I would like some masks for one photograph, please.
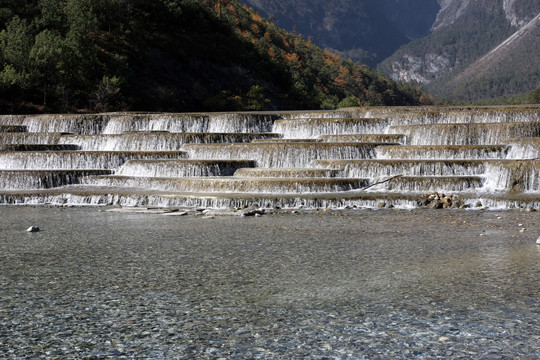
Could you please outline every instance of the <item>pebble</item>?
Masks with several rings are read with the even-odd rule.
[[[189,213],[188,212],[182,211],[183,212],[178,211],[176,212],[171,212],[165,213],[162,215],[167,216],[185,216]]]
[[[485,223],[474,218],[463,225],[463,219],[473,218],[470,213],[442,213],[424,226],[440,233],[418,231],[418,224],[425,221],[424,211],[410,214],[370,212],[338,218],[326,215],[290,216],[264,216],[255,221],[244,221],[231,217],[203,223],[193,215],[180,222],[154,216],[150,222],[141,222],[138,217],[117,218],[110,224],[105,221],[111,215],[95,212],[81,224],[75,220],[70,226],[76,230],[93,229],[71,234],[64,232],[65,216],[58,216],[58,222],[40,218],[47,226],[47,243],[37,243],[21,233],[19,242],[6,241],[5,249],[13,261],[0,262],[0,276],[11,277],[2,285],[0,312],[0,359],[48,358],[69,359],[173,359],[177,358],[212,359],[403,359],[470,358],[477,354],[508,359],[538,358],[538,326],[536,254],[524,251],[512,266],[498,270],[507,253],[495,251],[483,261],[494,268],[493,286],[477,286],[468,266],[447,267],[448,249],[440,246],[439,238],[446,239],[453,226],[464,232],[451,238],[452,246],[480,255],[484,250],[468,240],[484,230]],[[520,248],[521,240],[509,240],[507,234],[515,234],[515,223],[505,219],[499,230],[487,234],[497,249]],[[437,261],[417,263],[414,257],[419,251]],[[29,216],[19,216],[20,224],[10,221],[16,229],[25,229]],[[395,250],[394,240],[399,236],[407,245]],[[397,253],[413,260],[391,262]],[[37,249],[30,254],[23,241]],[[532,229],[538,222],[522,221]],[[396,235],[395,229],[411,236]]]
[[[540,237],[538,237],[536,241],[536,244],[539,245],[540,245]]]
[[[40,228],[36,226],[31,226],[25,230],[28,232],[39,232],[40,230]]]

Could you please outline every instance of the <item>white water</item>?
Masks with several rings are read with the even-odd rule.
[[[282,144],[276,143],[254,144],[237,144],[229,145],[225,144],[211,145],[202,144],[198,145],[190,144],[185,145],[184,148],[189,154],[189,158],[202,159],[231,159],[256,160],[258,167],[293,168],[310,167],[313,161],[319,159],[366,159],[374,156],[374,151],[376,146],[367,144],[341,143],[311,143],[296,143]]]
[[[273,132],[282,134],[284,139],[308,139],[317,137],[321,135],[365,134],[380,134],[385,132],[388,122],[381,119],[356,119],[347,118],[343,119],[308,119],[286,120],[280,120],[276,121],[273,128]]]
[[[390,126],[388,130],[389,134],[404,134],[408,140],[407,145],[466,145],[489,144],[503,144],[508,138],[527,137],[533,137],[540,136],[540,122],[530,122],[526,123],[516,122],[514,123],[497,123],[465,124],[447,124],[425,125],[408,125]]]
[[[27,127],[27,131],[40,133],[47,132],[55,132],[60,133],[62,132],[78,134],[100,134],[106,126],[109,120],[109,116],[105,115],[80,115],[70,114],[68,115],[34,115],[20,116],[2,117],[2,125],[23,125]]]
[[[249,142],[255,139],[260,139],[273,138],[275,134],[243,133],[180,133],[158,132],[135,132],[129,133],[110,135],[67,135],[63,136],[59,139],[59,143],[64,144],[75,144],[80,146],[81,150],[90,151],[180,151],[185,143],[238,143]]]
[[[405,175],[410,176],[459,176],[482,175],[485,171],[487,161],[457,160],[442,160],[438,161],[434,160],[368,160],[364,161],[321,161],[316,163],[318,167],[342,170],[343,176],[352,177],[375,178],[383,176]]]
[[[377,159],[388,159],[392,160],[405,159],[457,159],[467,159],[471,160],[488,159],[505,159],[509,149],[505,146],[439,146],[381,146],[377,148]]]
[[[130,160],[119,168],[116,174],[124,176],[147,177],[194,177],[217,176],[232,176],[237,169],[255,166],[255,163],[250,161],[233,161],[225,160],[223,161],[215,160]]]
[[[540,173],[535,162],[501,161],[507,159],[535,159],[540,157],[540,108],[530,107],[526,109],[509,108],[462,110],[379,108],[346,111],[239,114],[121,114],[15,116],[0,116],[0,126],[22,125],[28,127],[28,133],[0,133],[0,146],[14,151],[0,151],[0,170],[77,169],[111,169],[116,176],[84,177],[85,185],[57,187],[80,182],[77,173],[4,172],[0,177],[1,186],[16,192],[0,193],[0,203],[38,203],[49,202],[87,204],[167,204],[221,207],[265,202],[270,206],[378,206],[382,200],[387,205],[406,207],[416,203],[415,194],[425,192],[455,192],[465,194],[472,204],[476,193],[488,202],[501,204],[508,197],[513,205],[521,200],[524,206],[533,206],[535,193],[540,193]],[[19,151],[56,149],[57,144],[78,146],[87,151]],[[369,193],[357,190],[383,179],[397,175],[402,176],[370,189]],[[17,189],[37,189],[35,194],[16,194]],[[528,194],[526,198],[515,200],[516,191]],[[173,195],[168,192],[188,192],[192,195]],[[202,193],[213,194],[210,198],[197,197]],[[358,116],[378,117],[367,120]],[[59,134],[67,131],[76,135]],[[1,131],[15,131],[6,127]],[[499,198],[488,198],[493,193]],[[187,152],[169,152],[181,149]]]
[[[206,132],[208,128],[208,116],[203,115],[177,114],[124,114],[120,115],[112,115],[106,127],[102,133],[105,134],[120,134],[125,132],[138,131],[165,131],[182,133],[187,132]]]
[[[26,170],[37,169],[110,169],[114,170],[128,160],[133,159],[174,158],[182,158],[185,154],[176,152],[164,153],[110,152],[86,152],[68,151],[66,152],[10,152],[0,153],[0,170],[5,169],[22,169]]]
[[[129,177],[111,176],[102,176],[84,179],[84,184],[95,186],[138,188],[178,192],[213,193],[263,193],[296,194],[319,192],[326,192],[347,191],[361,188],[367,186],[368,182],[363,179],[298,179],[276,178],[272,179],[258,178],[220,177],[186,178]]]
[[[21,133],[0,133],[0,145],[3,144],[57,144],[60,138],[61,133],[29,133],[25,132]]]
[[[474,191],[483,186],[483,178],[479,177],[463,177],[455,176],[439,177],[435,176],[419,177],[416,176],[412,177],[399,177],[393,179],[382,186],[382,190],[396,192],[459,192]]]
[[[368,117],[378,117],[390,119],[392,125],[410,125],[433,124],[470,123],[496,123],[519,122],[540,122],[540,113],[537,108],[521,110],[510,107],[506,109],[487,109],[483,108],[476,110],[444,110],[440,111],[436,108],[423,111],[392,111],[391,107],[384,110],[374,110],[370,111]]]
[[[17,190],[40,189],[44,189],[57,187],[70,184],[78,184],[82,178],[94,175],[104,174],[109,173],[103,170],[93,171],[86,170],[80,171],[69,170],[65,171],[28,171],[6,170],[0,170],[0,189],[5,190]]]
[[[484,189],[487,191],[494,191],[498,192],[510,190],[516,192],[524,191],[525,192],[540,192],[540,161],[511,161],[509,162],[495,162],[487,164],[485,175],[487,180]]]
[[[510,150],[507,157],[509,159],[536,159],[540,158],[540,138],[527,138],[523,139],[509,139],[506,143],[510,146]]]

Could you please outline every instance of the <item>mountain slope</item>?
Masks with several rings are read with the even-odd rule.
[[[437,97],[465,100],[478,100],[532,91],[540,81],[538,72],[540,68],[540,60],[538,56],[538,27],[532,19],[540,13],[540,3],[536,0],[439,0],[441,8],[431,34],[404,46],[378,66],[379,70],[387,74],[396,80],[407,81],[415,81],[424,85],[427,90]]]
[[[488,53],[452,78],[446,85],[450,97],[470,99],[476,98],[483,99],[494,93],[500,96],[507,96],[535,88],[540,82],[540,69],[538,57],[540,53],[540,13],[535,18],[522,27],[511,36]],[[507,69],[514,69],[510,74]]]
[[[434,20],[440,6],[432,0],[380,0],[376,1],[364,0],[242,0],[242,2],[253,7],[263,15],[271,18],[280,26],[290,31],[294,31],[307,37],[311,37],[316,44],[360,63],[374,66],[379,62],[390,55],[400,46],[407,43],[412,39],[426,35]]]
[[[2,112],[127,110],[170,111],[199,111],[325,108],[333,108],[346,99],[345,105],[357,104],[387,105],[418,104],[421,94],[417,89],[397,83],[368,68],[345,60],[273,25],[235,0],[135,0],[131,1],[103,0],[32,1],[12,0],[0,6],[0,104]]]

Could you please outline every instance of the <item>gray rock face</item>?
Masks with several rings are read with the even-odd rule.
[[[439,0],[439,2],[441,9],[438,14],[435,22],[433,25],[432,30],[436,30],[445,27],[449,26],[455,22],[465,11],[470,4],[471,0]]]
[[[536,48],[538,33],[532,26],[535,18],[540,12],[540,2],[536,0],[505,0],[501,1],[483,0],[438,0],[441,8],[428,36],[406,45],[380,64],[378,69],[395,80],[404,81],[413,81],[427,85],[426,90],[436,97],[474,100],[481,95],[485,98],[511,95],[517,93],[532,91],[538,84],[537,70],[540,63],[537,57],[531,58],[531,54],[537,54]],[[493,61],[475,64],[496,51]],[[469,72],[471,66],[475,67]],[[493,86],[485,84],[498,84]]]

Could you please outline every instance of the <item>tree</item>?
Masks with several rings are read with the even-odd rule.
[[[16,85],[22,88],[29,86],[31,78],[31,73],[29,57],[30,50],[32,46],[32,38],[30,30],[25,20],[16,16],[8,23],[7,28],[0,33],[0,44],[1,56],[3,64],[3,68],[0,74],[0,82],[3,87],[8,87]]]
[[[64,38],[58,34],[50,30],[44,30],[35,37],[35,42],[30,52],[30,58],[37,70],[38,77],[43,89],[43,105],[47,107],[47,96],[50,89],[57,90],[54,88],[66,82],[66,55],[68,51]]]

